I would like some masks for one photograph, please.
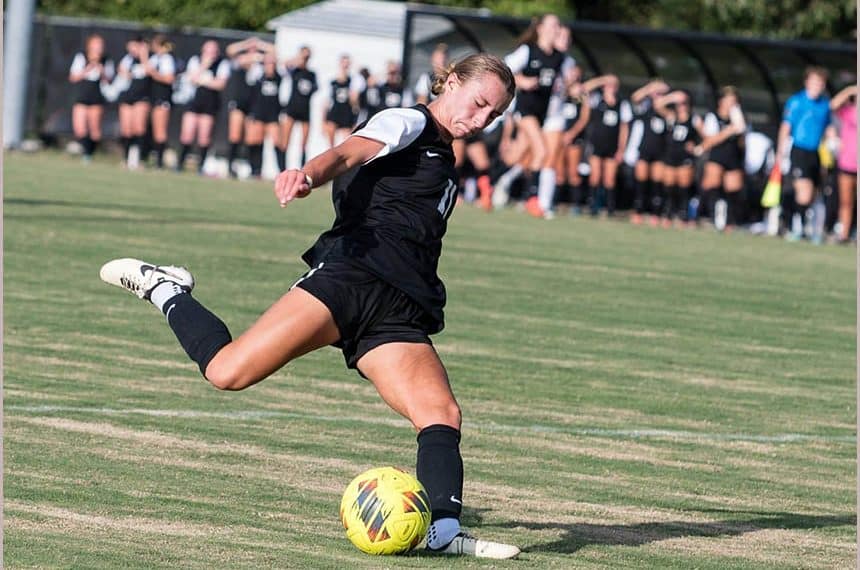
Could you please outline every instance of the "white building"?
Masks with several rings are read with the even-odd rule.
[[[375,0],[326,0],[285,14],[267,22],[267,27],[275,32],[278,58],[293,57],[302,45],[309,47],[312,53],[308,68],[316,72],[320,89],[311,101],[311,129],[308,147],[308,158],[327,150],[328,144],[322,132],[322,125],[330,96],[329,83],[337,75],[339,59],[342,54],[349,54],[352,59],[352,71],[355,75],[361,67],[367,67],[376,77],[384,77],[386,62],[390,60],[400,61],[403,53],[406,4],[401,2],[390,2]],[[420,40],[442,35],[453,27],[449,22],[441,22],[432,26],[422,26],[420,30],[413,30],[413,38]],[[288,167],[296,167],[300,161],[300,131],[295,127],[288,151]]]

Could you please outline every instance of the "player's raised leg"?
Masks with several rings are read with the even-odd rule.
[[[227,390],[242,390],[262,380],[294,358],[338,340],[339,332],[327,307],[306,291],[296,288],[291,290],[267,310],[250,329],[234,341],[224,323],[189,294],[194,286],[194,278],[185,268],[173,266],[159,266],[134,259],[126,258],[110,261],[101,268],[100,277],[107,283],[126,289],[142,299],[149,301],[165,314],[169,325],[190,358],[199,365],[201,373],[217,388]]]
[[[516,557],[521,551],[515,546],[477,539],[461,530],[459,520],[462,508],[463,466],[459,448],[461,415],[459,407],[451,390],[446,372],[434,348],[430,344],[406,342],[391,342],[372,349],[358,360],[358,368],[372,382],[383,399],[396,411],[411,421],[418,434],[417,477],[425,487],[430,499],[432,515],[427,537],[427,549],[433,552],[502,559]]]

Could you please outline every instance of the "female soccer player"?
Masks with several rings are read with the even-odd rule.
[[[460,530],[463,472],[459,448],[461,415],[444,368],[428,336],[442,330],[445,289],[436,272],[447,221],[456,202],[457,190],[452,141],[478,132],[505,110],[514,94],[514,78],[505,64],[493,55],[474,54],[449,67],[433,84],[438,98],[427,106],[384,110],[340,144],[311,160],[300,170],[284,170],[275,181],[275,193],[282,208],[332,179],[336,221],[302,257],[312,268],[246,332],[233,341],[225,324],[190,295],[195,280],[183,267],[157,266],[132,259],[113,260],[102,267],[100,275],[103,281],[123,288],[161,308],[179,341],[210,383],[222,390],[242,390],[262,380],[293,359],[331,343],[341,348],[348,366],[359,370],[393,409],[409,419],[418,432],[417,475],[430,496],[432,517],[426,544],[431,551],[491,558],[511,558],[520,552],[515,546],[475,539]]]
[[[562,151],[557,168],[559,177],[563,184],[570,187],[570,201],[573,215],[578,215],[584,202],[585,196],[582,177],[579,171],[579,166],[582,159],[585,142],[585,130],[589,122],[591,109],[587,102],[587,94],[581,81],[581,73],[580,68],[576,67],[567,86],[565,95],[561,104],[561,114],[565,121],[562,139]]]
[[[839,212],[838,217],[841,229],[837,238],[840,243],[848,243],[850,239],[856,196],[857,168],[857,116],[856,101],[858,90],[857,85],[852,85],[841,90],[830,102],[830,106],[838,122],[838,133],[840,144],[837,160],[838,174],[839,204]]]
[[[259,177],[261,173],[263,144],[266,137],[270,138],[275,148],[279,173],[286,169],[286,145],[281,138],[279,119],[282,107],[280,100],[281,83],[287,73],[286,68],[277,64],[276,53],[272,50],[265,53],[263,57],[261,74],[252,87],[252,94],[249,107],[248,120],[245,142],[249,150],[249,159],[251,164],[252,176]]]
[[[330,82],[330,101],[324,125],[324,130],[331,146],[335,146],[336,141],[345,139],[355,125],[358,92],[354,88],[350,74],[351,58],[347,55],[340,55],[338,76]]]
[[[153,53],[145,66],[152,81],[151,92],[152,100],[151,121],[152,137],[156,154],[156,168],[163,168],[164,152],[168,136],[168,127],[172,102],[173,83],[175,79],[176,67],[176,62],[172,53],[173,45],[162,34],[156,34],[151,41]]]
[[[221,106],[221,93],[225,88],[230,75],[230,61],[221,56],[217,41],[209,40],[203,43],[200,56],[191,56],[187,66],[186,73],[190,81],[195,87],[195,94],[189,109],[183,114],[180,134],[181,152],[176,170],[183,170],[185,160],[196,138],[200,153],[198,172],[201,174],[211,143],[215,120]]]
[[[104,109],[105,99],[101,91],[101,85],[110,83],[114,76],[114,63],[105,54],[103,38],[97,34],[92,34],[86,38],[84,51],[75,55],[69,73],[69,81],[77,86],[72,111],[73,132],[82,149],[84,162],[89,162],[102,137],[101,125]]]
[[[620,98],[619,92],[620,82],[616,75],[604,75],[586,81],[584,85],[586,92],[602,89],[590,97],[589,105],[592,109],[589,126],[589,137],[593,147],[593,152],[589,159],[591,170],[589,177],[589,192],[592,216],[596,216],[599,210],[601,195],[605,193],[607,213],[610,217],[614,213],[616,200],[615,191],[617,172],[629,136],[629,124],[632,119],[632,112],[629,102]]]
[[[304,165],[306,161],[306,151],[310,128],[310,97],[317,91],[318,86],[315,72],[308,69],[307,65],[312,52],[308,47],[302,46],[297,57],[288,62],[287,66],[291,79],[291,92],[285,110],[285,118],[281,124],[283,144],[288,148],[290,141],[293,127],[297,122],[301,128],[301,164]]]
[[[118,67],[118,74],[128,86],[120,95],[118,113],[120,133],[124,149],[124,158],[127,168],[133,170],[137,169],[143,156],[144,140],[147,132],[150,109],[151,88],[152,82],[146,68],[149,58],[149,44],[141,37],[135,37],[126,43],[127,52],[120,61]]]
[[[630,99],[636,118],[642,124],[642,136],[639,142],[638,157],[634,169],[635,184],[634,205],[634,213],[631,217],[631,221],[637,224],[642,222],[642,215],[646,210],[651,212],[651,225],[657,226],[664,202],[663,189],[663,158],[666,142],[666,122],[662,115],[656,111],[654,102],[657,97],[664,95],[669,92],[669,86],[661,80],[654,80],[633,92]]]
[[[237,176],[234,164],[239,155],[240,149],[246,134],[245,130],[247,119],[250,109],[253,86],[259,78],[260,64],[264,53],[274,50],[274,45],[254,37],[250,37],[230,44],[226,47],[225,52],[231,63],[231,74],[224,91],[227,99],[228,121],[228,140],[229,144],[228,161],[228,170],[231,177]]]
[[[664,227],[671,227],[673,218],[686,222],[688,201],[691,197],[694,182],[695,166],[694,148],[701,141],[698,132],[702,120],[691,112],[691,97],[687,92],[678,90],[654,99],[654,110],[666,119],[668,135],[661,161],[664,165],[663,178],[666,199],[663,205]]]
[[[525,208],[532,216],[543,217],[544,213],[538,202],[538,191],[541,186],[555,188],[555,170],[550,167],[544,168],[549,153],[542,129],[555,83],[568,56],[554,48],[560,31],[560,22],[555,14],[545,14],[536,19],[520,39],[520,46],[504,59],[515,74],[517,85],[517,97],[516,110],[520,115],[517,140],[522,140],[522,152],[530,155],[529,169],[532,174]]]
[[[739,95],[734,87],[728,86],[721,89],[715,112],[708,113],[705,118],[702,130],[703,143],[697,147],[696,152],[710,151],[701,182],[702,194],[700,205],[700,213],[703,207],[713,219],[715,214],[715,204],[720,195],[720,186],[724,190],[727,209],[726,214],[725,228],[730,231],[736,223],[741,205],[741,193],[744,183],[744,155],[741,136],[746,131],[746,124],[740,105]]]

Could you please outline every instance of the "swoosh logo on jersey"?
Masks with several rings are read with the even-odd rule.
[[[442,156],[438,153],[434,153],[430,151],[426,151],[426,155],[431,158],[434,158]]]

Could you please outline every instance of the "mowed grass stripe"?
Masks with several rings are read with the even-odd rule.
[[[853,566],[855,543],[854,251],[707,232],[671,232],[587,219],[542,222],[508,211],[490,215],[461,206],[452,218],[440,269],[449,291],[446,331],[434,338],[464,411],[465,523],[481,534],[523,545],[525,565],[550,568],[836,568]],[[209,388],[179,348],[156,310],[98,282],[98,267],[109,258],[128,255],[190,266],[198,279],[197,296],[220,314],[235,333],[247,326],[305,270],[298,256],[332,220],[331,205],[325,189],[285,210],[276,208],[269,183],[239,184],[164,173],[127,173],[102,162],[86,168],[60,155],[9,155],[6,165],[5,292],[6,498],[17,508],[7,510],[5,562],[11,567],[76,567],[291,568],[480,568],[493,564],[420,555],[382,561],[359,554],[343,537],[336,513],[340,491],[360,469],[380,465],[414,466],[414,433],[380,401],[369,384],[344,369],[340,354],[331,348],[303,357],[252,390],[228,395]],[[143,521],[152,532],[134,532],[129,521]]]

